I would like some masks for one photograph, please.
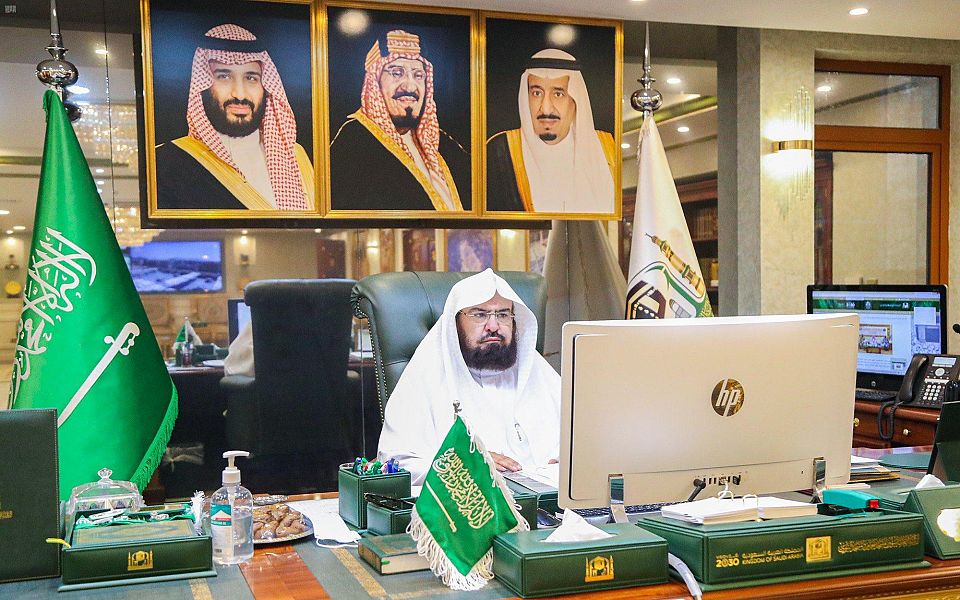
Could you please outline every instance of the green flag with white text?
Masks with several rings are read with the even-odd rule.
[[[479,438],[472,436],[462,419],[457,416],[431,465],[414,508],[408,531],[417,542],[418,553],[426,557],[434,574],[450,587],[459,590],[481,589],[492,576],[492,544],[495,536],[509,531],[528,530],[529,526],[515,507],[512,495]]]
[[[48,90],[42,98],[47,124],[36,213],[10,390],[10,404],[13,409],[50,408],[58,409],[58,439],[61,500],[66,500],[74,486],[99,479],[96,472],[105,466],[113,471],[113,479],[131,480],[142,490],[153,474],[169,440],[177,413],[177,396],[150,325],[126,265],[74,131],[57,94]]]

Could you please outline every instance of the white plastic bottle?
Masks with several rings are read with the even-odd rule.
[[[211,497],[210,506],[210,526],[212,535],[213,561],[223,565],[237,564],[251,559],[253,555],[253,501],[251,492],[240,485],[241,478],[239,469],[234,466],[234,458],[239,457],[249,457],[249,451],[227,451],[222,454],[228,461],[228,466],[223,470],[222,477],[223,487],[219,488]]]

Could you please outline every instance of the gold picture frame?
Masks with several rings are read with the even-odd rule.
[[[480,11],[480,38],[479,61],[484,132],[484,170],[482,181],[484,194],[483,217],[514,220],[574,219],[585,220],[617,220],[621,219],[622,203],[621,191],[622,181],[622,117],[623,21],[509,13],[505,12]],[[597,33],[584,28],[609,29],[612,46],[613,86],[612,94],[607,94],[605,90],[587,86],[589,95],[596,91],[611,96],[610,107],[613,117],[609,124],[612,143],[603,138],[601,145],[613,178],[613,195],[612,210],[599,212],[566,211],[560,212],[534,211],[522,156],[518,157],[518,152],[511,152],[508,162],[516,176],[516,187],[525,190],[518,193],[523,203],[523,209],[491,210],[487,180],[491,165],[488,154],[488,145],[493,138],[508,131],[490,131],[490,79],[487,73],[491,63],[489,53],[491,21],[512,21],[522,24],[539,24],[543,29],[543,37],[515,35],[509,37],[510,43],[498,45],[504,52],[516,54],[523,51],[520,41],[529,38],[527,57],[531,56],[529,49],[541,47],[546,43],[559,49],[572,49],[576,44],[576,37],[586,32],[598,37]],[[586,58],[594,64],[604,64],[604,59],[584,52],[585,47],[581,45],[575,57],[578,63],[586,64]],[[519,134],[508,143],[511,150],[518,149],[521,142]],[[517,88],[515,84],[507,96],[516,98]],[[516,66],[516,57],[508,57],[503,60]],[[591,101],[593,115],[598,115],[598,106]],[[498,67],[498,80],[506,70]],[[497,102],[494,106],[507,106],[507,102]],[[522,73],[524,69],[518,67],[514,72]],[[537,43],[536,39],[550,41]]]
[[[248,0],[231,4],[229,11],[223,9],[222,19],[212,14],[215,9],[201,3],[176,5],[166,0],[140,0],[141,21],[143,97],[142,190],[145,220],[161,224],[165,221],[315,219],[321,215],[326,187],[320,184],[327,173],[326,152],[322,151],[322,140],[326,140],[326,119],[322,118],[326,85],[320,78],[318,49],[321,30],[319,4],[311,0]],[[158,116],[158,91],[166,98],[183,96],[182,87],[175,92],[166,89],[169,69],[184,67],[197,46],[183,45],[182,40],[192,35],[199,41],[220,25],[228,27],[234,25],[257,37],[256,41],[234,35],[235,29],[229,29],[226,37],[211,36],[211,48],[239,52],[234,46],[249,46],[252,53],[265,52],[285,64],[276,66],[276,73],[286,72],[287,76],[274,79],[261,60],[262,90],[277,84],[287,98],[286,109],[281,102],[270,108],[280,124],[285,118],[286,111],[299,121],[308,111],[310,122],[307,135],[298,127],[297,143],[309,139],[312,148],[309,153],[299,144],[264,157],[270,190],[283,189],[283,196],[274,203],[304,204],[303,208],[277,208],[261,195],[241,172],[222,159],[222,154],[200,139],[189,135],[173,137],[185,130],[174,125],[177,117],[185,121],[182,103],[168,102],[169,111]],[[264,36],[263,32],[282,30],[284,42],[298,36],[309,40],[309,58],[288,58],[289,50],[277,43],[277,35]],[[176,29],[161,32],[155,29],[156,17],[166,11],[177,12]],[[303,82],[289,75],[306,70],[309,98],[302,97]],[[164,84],[157,86],[155,58],[161,58]],[[166,54],[159,54],[154,46],[159,32]],[[190,88],[190,77],[178,77],[175,85]],[[166,145],[162,168],[158,167],[157,150]],[[216,134],[207,117],[207,123],[194,129]],[[162,201],[158,177],[174,186],[162,190]],[[302,20],[303,30],[290,29],[290,22]],[[158,146],[158,121],[162,122],[162,138]],[[290,127],[291,120],[287,118],[281,127]],[[184,18],[181,13],[191,13],[194,19]],[[179,60],[170,60],[170,54],[178,55]],[[303,108],[298,115],[293,105]],[[297,94],[285,93],[297,87]],[[271,9],[277,13],[271,22]]]
[[[331,91],[327,96],[324,116],[328,123],[330,156],[323,211],[324,216],[332,218],[367,219],[441,218],[446,220],[467,219],[477,220],[480,214],[482,132],[480,97],[480,74],[476,67],[479,42],[478,11],[466,9],[398,4],[329,1],[323,3],[326,28],[322,46],[324,82],[349,98],[342,100]],[[454,57],[469,74],[468,96],[470,104],[468,145],[470,210],[438,210],[441,200],[429,180],[399,144],[368,118],[359,116],[361,85],[346,90],[340,82],[350,70],[364,70],[364,65],[356,63],[356,56],[373,52],[372,42],[390,45],[385,32],[400,30],[417,36],[417,46],[422,45],[424,58],[437,64],[439,52],[429,47],[430,39],[422,39],[410,17],[417,15],[433,18],[437,22],[449,17],[466,19],[458,27],[465,30],[470,39],[456,41],[468,43],[466,55]],[[365,208],[335,206],[342,196],[358,203],[389,202],[384,195],[357,191],[340,178],[363,176],[362,185],[376,186],[377,165],[342,159],[337,145],[344,143],[347,127],[372,135],[380,145],[367,144],[377,150],[385,149],[404,166],[397,171],[405,178],[412,174],[435,207],[417,209]],[[439,143],[451,147],[464,144],[443,130],[445,117],[438,106],[436,113],[440,129]],[[447,164],[445,180],[453,189],[447,202],[462,200],[462,186],[454,181],[453,168]],[[443,53],[443,59],[453,60],[452,42]],[[351,106],[354,112],[345,116],[339,106]],[[340,22],[344,17],[352,20],[346,32]],[[340,57],[341,48],[350,48],[349,59]],[[392,158],[380,166],[396,168]],[[438,151],[444,165],[450,160]],[[352,60],[351,64],[340,65],[340,60]],[[353,137],[359,147],[363,138]],[[341,159],[349,168],[340,169]],[[345,40],[362,36],[362,41]],[[447,118],[455,111],[446,110]],[[355,31],[364,27],[368,28],[361,33]],[[456,19],[446,19],[451,25]],[[354,117],[355,125],[347,117]],[[436,101],[436,84],[433,89]]]

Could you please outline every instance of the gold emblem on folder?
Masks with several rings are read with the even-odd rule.
[[[585,559],[585,583],[591,582],[613,580],[614,578],[614,561],[612,555],[607,557],[601,556]]]
[[[128,562],[127,571],[145,570],[153,569],[153,551],[144,551],[139,551],[128,553]]]
[[[806,539],[806,563],[827,561],[831,560],[831,536],[821,536]]]

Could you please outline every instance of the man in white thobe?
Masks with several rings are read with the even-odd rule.
[[[402,467],[410,471],[414,485],[421,484],[436,453],[454,420],[456,410],[471,429],[484,443],[501,472],[534,469],[557,461],[559,453],[560,377],[536,351],[537,323],[534,314],[503,279],[488,269],[456,284],[451,290],[440,318],[421,343],[403,373],[386,406],[384,427],[379,442],[378,459],[398,458]]]

